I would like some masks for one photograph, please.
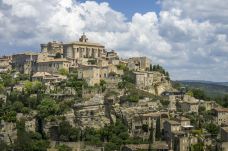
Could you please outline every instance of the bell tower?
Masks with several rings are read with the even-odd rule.
[[[88,39],[85,34],[84,32],[83,34],[80,38],[79,41],[82,42],[87,42],[88,40]]]

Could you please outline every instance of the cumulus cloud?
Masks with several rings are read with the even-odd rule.
[[[220,81],[228,81],[227,72],[228,63],[227,22],[227,1],[205,0],[199,1],[195,0],[187,1],[181,0],[165,1],[159,1],[162,8],[161,13],[149,12],[144,14],[136,13],[128,21],[123,13],[113,10],[107,2],[100,3],[89,1],[83,3],[73,0],[0,0],[0,54],[13,53],[30,49],[39,51],[39,44],[54,40],[67,42],[77,40],[84,31],[91,41],[103,43],[108,48],[117,50],[121,55],[125,57],[142,55],[150,57],[154,63],[159,63],[165,66],[171,73],[173,79],[198,79]]]

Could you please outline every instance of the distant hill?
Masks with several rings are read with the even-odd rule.
[[[228,82],[219,82],[203,81],[186,80],[181,80],[183,81],[173,81],[179,83],[182,85],[182,86],[192,88],[199,88],[205,91],[205,93],[209,96],[219,96],[223,95],[228,94]]]

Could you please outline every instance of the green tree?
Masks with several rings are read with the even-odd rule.
[[[1,74],[2,81],[4,86],[7,87],[9,87],[15,85],[16,81],[16,80],[12,78],[12,76],[8,73],[3,73],[5,74]]]
[[[4,85],[1,83],[0,84],[0,93],[3,93],[5,89]]]
[[[208,98],[203,90],[199,89],[193,89],[191,90],[193,94],[193,98],[194,97],[198,99],[204,100],[208,99]]]
[[[66,68],[63,68],[59,69],[58,73],[62,75],[66,76],[70,73],[69,72]]]
[[[59,106],[55,101],[48,98],[47,98],[43,100],[42,100],[40,105],[38,105],[38,107],[39,115],[44,118],[50,116],[50,115],[54,115],[58,114],[59,108]]]
[[[79,140],[80,132],[80,130],[76,128],[74,128],[69,124],[70,123],[66,121],[62,121],[59,125],[58,132],[60,136],[60,140],[63,141],[74,141],[74,142]]]
[[[57,146],[58,151],[72,151],[72,148],[67,146],[68,145],[63,145],[65,144]]]
[[[31,139],[27,133],[26,134],[25,127],[25,123],[22,119],[22,121],[18,121],[16,125],[17,129],[17,139],[15,143],[15,148],[13,148],[17,151],[30,151],[32,150],[32,146],[30,145]]]
[[[216,125],[212,123],[210,123],[205,126],[207,127],[205,127],[208,132],[211,133],[212,137],[216,137],[219,131],[219,127]]]
[[[22,102],[18,101],[14,102],[12,106],[12,110],[16,111],[17,112],[21,112],[24,106]]]
[[[41,134],[32,132],[27,132],[25,129],[25,121],[23,120],[19,121],[17,121],[17,126],[16,124],[17,130],[17,138],[14,145],[14,150],[17,151],[46,151],[49,146],[49,142],[46,140],[42,139],[42,138]]]
[[[107,84],[105,80],[100,80],[100,84],[102,91],[103,92],[104,92],[106,88],[106,84]]]
[[[32,83],[32,89],[33,93],[35,93],[43,89],[44,88],[42,83],[39,81],[35,81],[33,82]]]
[[[198,143],[193,145],[192,144],[191,149],[193,151],[204,151],[204,149],[203,145],[204,147],[203,143]]]
[[[3,117],[4,120],[8,122],[16,122],[16,114],[18,114],[14,111],[6,111]]]
[[[24,88],[27,93],[30,94],[33,92],[33,83],[29,81],[26,81],[24,84]]]

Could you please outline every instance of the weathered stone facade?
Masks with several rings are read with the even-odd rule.
[[[37,71],[36,60],[37,62],[38,55],[37,53],[27,52],[29,53],[24,53],[12,55],[12,69],[13,69],[21,73],[27,74],[31,74]]]

